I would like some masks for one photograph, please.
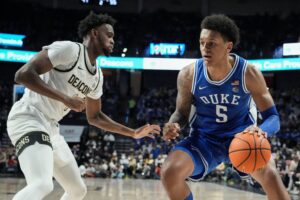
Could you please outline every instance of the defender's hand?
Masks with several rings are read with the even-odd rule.
[[[132,137],[136,139],[139,139],[145,137],[149,137],[153,139],[154,139],[154,135],[151,134],[157,134],[159,135],[161,130],[159,126],[157,125],[152,125],[146,124],[148,125],[145,125],[139,128],[135,129],[134,135]]]
[[[166,123],[163,128],[163,139],[167,141],[170,141],[172,139],[176,139],[177,136],[178,138],[180,131],[180,127],[178,123]]]
[[[65,100],[64,104],[69,108],[77,112],[82,112],[85,108],[85,98],[76,97],[76,96],[74,97],[67,97]]]

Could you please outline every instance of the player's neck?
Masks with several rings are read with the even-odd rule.
[[[227,59],[222,59],[221,61],[211,65],[206,65],[209,78],[213,81],[220,81],[224,79],[227,75],[231,71],[235,61],[233,57],[228,56]]]
[[[90,62],[93,66],[96,64],[96,58],[98,57],[97,52],[95,52],[93,48],[90,46],[85,47],[87,48],[87,51]]]
[[[83,43],[84,46],[86,47],[88,56],[91,64],[94,66],[96,63],[96,58],[99,56],[98,53],[92,45],[91,46],[90,40],[84,40]]]

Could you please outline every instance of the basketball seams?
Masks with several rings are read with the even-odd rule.
[[[254,163],[253,171],[255,171],[256,167],[257,157],[257,151],[253,151],[255,152],[255,156]],[[253,136],[254,146],[255,150],[256,148],[256,140],[254,134],[251,136]],[[252,151],[251,148],[250,151]]]
[[[266,165],[267,163],[267,162],[265,158],[263,152],[262,154],[262,149],[260,149],[260,153]],[[263,142],[265,139],[266,138],[263,138],[260,143],[260,147],[261,147]]]
[[[248,132],[247,134],[243,134],[235,136],[229,147],[229,157],[234,166],[240,171],[247,173],[251,173],[255,171],[260,168],[264,167],[267,163],[268,162],[271,151],[271,147],[268,140],[266,138],[260,137],[256,134],[252,134]]]
[[[268,148],[248,148],[246,149],[241,149],[230,151],[229,154],[241,151],[255,150],[260,150],[258,149],[265,150],[272,150]]]
[[[241,162],[238,166],[237,164],[237,168],[238,168],[242,165],[247,161],[251,154],[251,151],[250,149],[249,153],[243,161],[241,161]],[[238,137],[234,137],[236,138],[242,141],[243,141],[248,144],[249,148],[251,149],[251,147],[250,143],[248,141]]]
[[[251,147],[250,143],[246,140],[238,137],[234,137],[236,138],[247,143],[249,147],[250,150]]]

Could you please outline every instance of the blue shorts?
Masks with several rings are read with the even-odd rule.
[[[203,136],[197,136],[193,135],[185,138],[177,144],[175,146],[172,150],[173,151],[179,150],[183,151],[189,155],[192,159],[194,164],[194,170],[192,174],[189,179],[196,181],[201,180],[209,173],[214,170],[217,166],[223,162],[226,163],[230,163],[229,155],[228,152],[229,146],[233,138],[234,137],[223,139],[214,139]],[[250,177],[249,175],[241,172],[237,171],[242,179],[246,179]]]

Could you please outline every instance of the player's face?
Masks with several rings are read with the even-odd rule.
[[[109,24],[104,24],[102,25],[96,29],[98,33],[97,36],[98,49],[100,50],[100,55],[104,55],[103,54],[107,56],[111,54],[113,52],[114,44],[114,31],[113,27]]]
[[[200,46],[200,50],[203,58],[206,65],[212,65],[219,62],[223,59],[226,59],[232,48],[233,43],[232,42],[224,41],[224,40],[220,33],[212,30],[206,29],[202,29],[199,40]]]

